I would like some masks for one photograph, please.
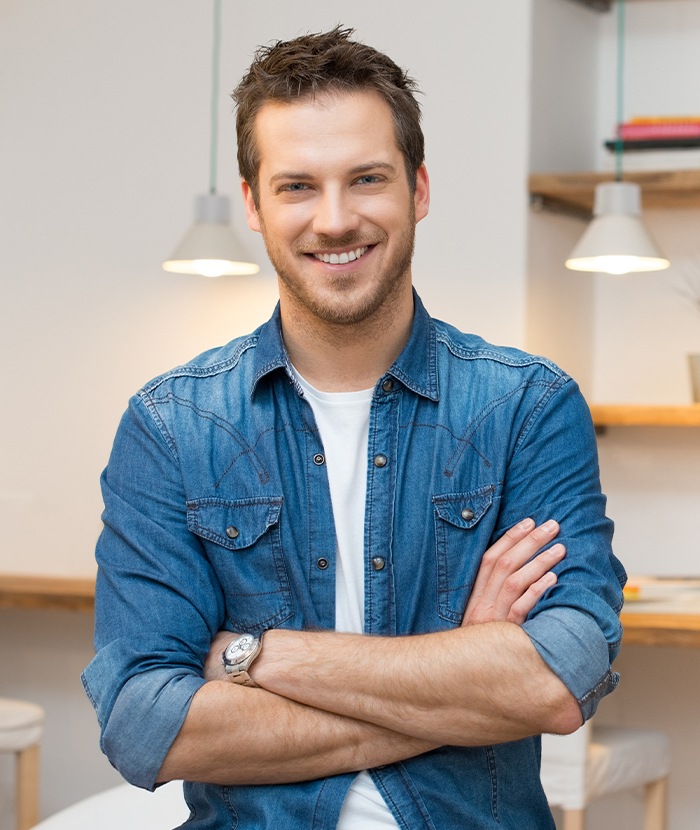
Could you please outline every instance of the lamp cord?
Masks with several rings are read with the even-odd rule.
[[[623,141],[620,128],[623,121],[624,71],[624,25],[625,21],[624,14],[624,0],[617,0],[617,99],[615,157],[615,181],[622,181]]]
[[[212,195],[216,193],[218,150],[218,104],[219,92],[221,25],[221,0],[214,0],[213,40],[212,55],[212,77],[211,110],[210,155],[210,172],[209,191]]]

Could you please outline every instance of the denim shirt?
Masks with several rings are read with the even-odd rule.
[[[96,655],[83,674],[83,684],[98,714],[103,751],[128,781],[151,790],[166,753],[184,721],[192,697],[204,682],[201,669],[213,635],[221,628],[258,633],[270,628],[333,629],[335,622],[335,532],[323,449],[310,407],[290,371],[277,311],[266,325],[152,381],[133,397],[123,418],[103,477],[104,527],[97,546]],[[625,574],[611,550],[612,527],[600,489],[594,432],[586,404],[573,380],[550,362],[510,348],[496,347],[428,316],[417,296],[410,340],[392,366],[375,384],[370,416],[365,527],[365,633],[390,636],[435,632],[459,626],[484,550],[521,518],[556,519],[568,554],[556,568],[559,582],[542,597],[523,626],[541,656],[577,699],[585,719],[618,681],[610,666],[622,639],[619,618]],[[490,746],[446,747],[369,772],[401,828],[440,830],[451,827],[541,829],[554,827],[539,781],[540,740],[536,737]],[[199,830],[334,829],[352,774],[299,783],[232,787],[185,783],[191,826]],[[245,712],[232,712],[221,729],[245,729]]]

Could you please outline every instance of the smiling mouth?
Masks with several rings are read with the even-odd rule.
[[[332,264],[346,264],[362,257],[368,250],[370,246],[363,246],[352,250],[339,253],[318,253],[311,254],[314,258],[325,263]]]

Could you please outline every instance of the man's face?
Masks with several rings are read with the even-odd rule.
[[[390,109],[376,93],[359,91],[351,94],[327,95],[294,103],[265,103],[256,118],[256,138],[259,151],[259,204],[255,206],[249,185],[242,183],[249,226],[262,233],[271,262],[278,273],[283,320],[286,310],[330,324],[357,324],[390,309],[400,295],[411,290],[411,262],[416,223],[428,213],[429,181],[424,166],[418,172],[415,194],[410,193],[402,155],[396,143]]]

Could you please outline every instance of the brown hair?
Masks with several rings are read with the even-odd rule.
[[[232,94],[237,107],[236,123],[238,144],[238,162],[240,175],[250,185],[256,205],[258,201],[259,154],[255,139],[254,127],[257,113],[266,102],[293,102],[306,97],[324,93],[338,93],[370,90],[379,93],[391,109],[397,143],[404,159],[409,185],[415,190],[417,171],[424,159],[424,139],[420,123],[420,107],[414,95],[418,90],[415,82],[387,56],[371,47],[349,39],[354,29],[337,27],[326,33],[309,34],[258,49],[250,68]]]

